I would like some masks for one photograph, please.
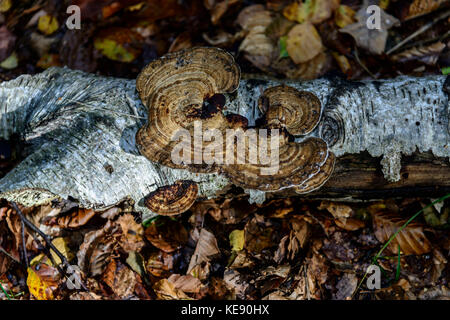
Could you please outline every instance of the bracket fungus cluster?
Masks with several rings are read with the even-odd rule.
[[[225,115],[221,112],[226,99],[221,98],[221,94],[230,93],[238,89],[240,78],[240,70],[233,57],[221,49],[213,48],[194,48],[170,54],[150,63],[139,75],[137,81],[137,89],[143,103],[148,109],[148,124],[138,131],[136,141],[142,154],[150,160],[172,168],[186,169],[192,172],[218,172],[229,178],[233,184],[244,188],[265,191],[276,191],[287,188],[293,188],[298,193],[310,192],[322,186],[332,174],[335,158],[329,150],[326,142],[319,138],[310,137],[296,143],[292,137],[311,133],[318,124],[321,116],[321,102],[313,93],[300,91],[288,86],[278,86],[266,89],[259,101],[259,106],[265,113],[261,128],[256,129],[265,129],[266,139],[255,133],[255,129],[247,126],[248,122],[245,117],[238,115]],[[162,214],[176,214],[188,209],[195,199],[195,183],[178,182],[172,186],[160,188],[147,197],[145,203],[152,211]],[[179,145],[180,132],[186,135],[182,151],[190,153],[182,158],[187,161],[174,161],[173,156]],[[203,140],[204,136],[199,138],[196,128],[200,122],[202,132],[215,132],[214,139]],[[235,145],[239,135],[228,137],[230,131],[242,133],[242,145]],[[265,161],[260,161],[260,154],[254,154],[255,146],[265,150]],[[201,157],[208,151],[213,158],[228,161],[208,161]],[[227,136],[227,139],[219,139],[217,135]],[[276,160],[275,165],[267,159]],[[270,150],[267,144],[270,135]],[[272,141],[276,141],[276,145],[273,149]]]

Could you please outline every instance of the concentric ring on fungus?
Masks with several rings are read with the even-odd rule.
[[[159,215],[170,216],[180,214],[188,210],[194,203],[197,197],[198,191],[198,187],[195,182],[187,180],[181,180],[175,182],[173,185],[163,186],[152,192],[144,198],[144,204],[151,210]]]
[[[175,164],[171,159],[171,151],[178,142],[171,140],[180,129],[187,129],[193,138],[194,120],[202,120],[202,130],[213,129],[221,130],[228,126],[226,118],[221,111],[205,115],[202,111],[204,101],[216,94],[233,92],[238,88],[240,77],[240,70],[233,57],[225,51],[215,48],[193,48],[166,55],[150,63],[138,76],[136,86],[143,104],[148,108],[148,124],[138,131],[136,138],[141,154],[152,161],[174,168],[186,168],[198,172],[213,172],[217,170],[216,165],[182,164]],[[191,144],[191,155],[197,153],[204,154],[195,144]]]
[[[265,114],[265,119],[268,127],[280,128],[283,127],[291,134],[296,136],[308,134],[316,127],[320,120],[321,112],[321,102],[314,94],[304,91],[299,91],[295,88],[283,85],[273,87],[266,89],[259,100],[260,110],[267,110]]]
[[[194,48],[167,55],[150,63],[139,75],[137,81],[137,89],[144,104],[148,109],[149,123],[138,131],[136,140],[142,154],[150,160],[172,168],[184,168],[194,172],[220,172],[229,178],[233,184],[248,189],[267,191],[275,191],[287,188],[294,188],[299,193],[311,192],[324,184],[332,174],[335,158],[328,150],[327,142],[319,138],[307,138],[299,143],[289,141],[285,131],[292,135],[304,135],[314,130],[320,120],[321,112],[321,101],[312,93],[299,91],[294,88],[286,86],[278,86],[267,89],[259,101],[261,110],[267,110],[266,118],[266,129],[281,129],[278,152],[278,162],[275,170],[269,174],[263,172],[268,169],[268,165],[252,161],[254,154],[250,155],[251,143],[257,143],[247,135],[247,121],[244,117],[237,115],[224,116],[221,109],[220,94],[234,91],[239,87],[240,71],[232,56],[221,49],[213,48]],[[170,154],[179,141],[172,141],[174,134],[181,129],[186,129],[194,139],[194,121],[201,121],[203,131],[210,129],[218,129],[224,138],[227,129],[243,130],[245,145],[244,152],[236,146],[233,139],[224,139],[226,145],[214,152],[222,152],[223,159],[227,158],[227,152],[233,153],[235,163],[217,164],[195,164],[189,163],[173,164]],[[205,150],[208,144],[201,144],[200,148],[193,143],[188,148],[192,156]],[[160,199],[155,209],[169,211],[168,206]],[[271,158],[272,149],[267,147],[267,158]]]

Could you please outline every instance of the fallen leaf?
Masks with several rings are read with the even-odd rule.
[[[245,56],[252,64],[261,69],[267,68],[276,54],[276,43],[265,34],[266,29],[272,22],[272,13],[264,8],[262,5],[253,5],[243,9],[240,13],[237,19],[237,22],[247,33],[239,48],[239,51],[245,52]]]
[[[168,281],[172,283],[174,286],[176,290],[180,290],[186,293],[199,293],[201,289],[202,284],[200,280],[198,278],[194,277],[191,275],[186,275],[172,274],[168,279]]]
[[[28,270],[27,285],[31,294],[38,300],[53,300],[55,297],[55,292],[58,287],[58,283],[60,278],[58,270],[55,268],[41,263],[37,264],[26,269]]]
[[[111,257],[112,259],[112,254],[117,245],[117,238],[120,237],[120,227],[110,221],[108,221],[103,228],[98,230],[89,232],[85,235],[84,240],[77,254],[78,261],[78,265],[82,271],[91,275],[94,276],[102,274]]]
[[[333,299],[336,300],[350,300],[354,291],[356,290],[358,283],[358,279],[355,274],[351,273],[344,273],[344,274],[339,280],[336,285],[337,292],[333,294]]]
[[[296,1],[294,2],[283,10],[283,15],[288,19],[299,23],[308,22],[315,24],[320,23],[331,17],[332,14],[336,9],[339,5],[339,0],[306,0],[304,1]]]
[[[9,57],[4,60],[0,62],[0,67],[4,69],[11,70],[17,68],[19,64],[17,55],[14,51]]]
[[[248,253],[255,255],[259,254],[263,250],[274,246],[275,237],[274,228],[268,223],[264,219],[264,217],[255,215],[246,225],[244,229],[245,233],[245,244],[244,246]]]
[[[6,26],[1,26],[0,29],[0,61],[3,61],[9,57],[10,57],[13,52],[16,40],[16,38],[13,33],[12,33],[8,30]]]
[[[398,250],[397,248],[399,244],[401,251],[404,255],[421,255],[430,252],[432,248],[431,244],[424,234],[422,225],[417,222],[413,221],[398,234],[391,242],[387,248],[392,254],[396,254]],[[396,233],[399,228],[407,221],[394,213],[380,211],[373,215],[373,225],[376,238],[383,243],[387,242],[392,235]]]
[[[237,252],[243,249],[245,241],[244,234],[244,230],[235,230],[231,232],[229,236],[230,244],[232,250]]]
[[[410,5],[408,11],[408,12],[404,18],[404,20],[408,20],[417,17],[431,12],[437,9],[442,5],[448,1],[446,0],[414,0]]]
[[[175,285],[168,280],[166,279],[162,279],[153,285],[153,288],[158,298],[158,299],[165,300],[191,300],[193,299],[188,296],[182,291],[175,288]]]
[[[59,26],[58,22],[56,18],[48,14],[42,16],[40,16],[38,22],[38,28],[43,34],[47,35],[47,36],[52,34],[56,31],[58,30]]]
[[[102,276],[102,280],[109,286],[116,296],[122,299],[128,298],[133,294],[136,283],[136,276],[133,271],[119,261],[116,261],[116,259],[112,259],[109,263],[103,275]]]
[[[96,214],[93,209],[87,209],[79,208],[69,214],[65,214],[54,218],[49,221],[48,224],[56,224],[62,228],[78,228],[87,224]]]
[[[157,277],[164,277],[170,275],[169,270],[173,269],[174,260],[172,255],[161,251],[151,253],[147,261],[146,266],[146,270],[151,274]]]
[[[211,257],[220,253],[215,235],[205,229],[202,229],[200,232],[199,238],[193,255],[192,256],[188,267],[187,274],[191,273],[195,266],[200,265],[204,262],[209,262]]]
[[[286,48],[292,60],[297,64],[306,62],[312,59],[324,50],[320,36],[314,26],[310,22],[305,22],[305,23],[297,25],[290,30],[286,42]]]
[[[168,253],[173,252],[179,249],[184,245],[185,245],[188,239],[188,234],[186,230],[181,223],[178,222],[166,217],[160,217],[155,221],[148,226],[145,231],[145,237],[149,240],[152,245],[161,250]]]
[[[69,238],[68,238],[59,237],[52,240],[52,243],[65,258],[69,261],[73,259],[74,255],[71,251],[68,246],[69,240]],[[62,263],[62,262],[59,256],[51,249],[50,251],[53,259],[56,265],[58,265]]]
[[[143,41],[142,37],[137,33],[130,29],[119,27],[111,27],[103,30],[95,37],[94,44],[95,48],[108,58],[115,61],[129,63],[135,60],[141,54],[141,45]]]
[[[371,53],[380,55],[384,52],[389,29],[395,25],[399,24],[399,20],[388,14],[382,9],[380,7],[380,29],[370,29],[367,27],[368,19],[372,16],[372,12],[367,13],[368,4],[367,0],[355,16],[358,22],[346,26],[339,31],[350,34],[355,40],[357,45],[362,48],[365,49]]]
[[[12,6],[12,0],[0,0],[0,12],[4,13],[8,11],[9,11]]]
[[[406,50],[400,53],[396,54],[391,57],[392,60],[398,62],[403,63],[411,61],[419,61],[424,63],[428,65],[435,65],[437,62],[441,53],[447,46],[440,41],[424,47],[415,47]]]
[[[339,28],[343,28],[348,25],[352,24],[357,21],[354,20],[355,12],[351,7],[344,5],[340,5],[336,11],[334,19],[336,24]]]
[[[134,218],[132,214],[124,214],[118,218],[117,223],[121,226],[122,232],[122,236],[120,242],[122,249],[126,252],[139,252],[143,248],[145,244],[144,239],[144,230],[141,224],[137,223]]]

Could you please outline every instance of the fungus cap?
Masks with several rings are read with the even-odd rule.
[[[232,92],[236,90],[239,84],[240,76],[240,69],[230,54],[218,48],[208,48],[200,47],[181,51],[167,55],[150,63],[138,76],[136,86],[143,104],[148,108],[148,124],[139,130],[136,137],[136,141],[141,153],[148,159],[173,168],[182,168],[193,169],[198,172],[214,172],[217,168],[211,166],[188,164],[175,164],[171,158],[171,152],[178,141],[172,138],[183,129],[190,131],[191,137],[195,136],[193,130],[195,120],[201,120],[203,130],[212,129],[221,129],[227,126],[226,118],[218,108],[212,112],[205,112],[203,105],[204,101],[217,94]],[[202,147],[191,144],[191,160],[195,152],[203,153]]]
[[[267,88],[259,100],[259,108],[262,110],[267,110],[265,114],[265,119],[269,127],[284,127],[291,135],[304,135],[309,133],[316,127],[319,122],[321,113],[321,102],[314,94],[304,91],[299,91],[292,87],[284,85]]]
[[[154,212],[160,215],[169,216],[180,214],[188,210],[194,203],[197,197],[198,191],[198,186],[195,182],[188,180],[180,180],[171,185],[161,187],[147,195],[144,199],[144,205]]]

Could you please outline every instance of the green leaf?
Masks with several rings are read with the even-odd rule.
[[[450,73],[450,65],[449,67],[445,67],[441,69],[443,75],[449,75]]]
[[[279,46],[280,52],[279,57],[280,59],[289,57],[289,54],[287,50],[287,36],[282,36],[284,37],[280,37],[279,42]]]

